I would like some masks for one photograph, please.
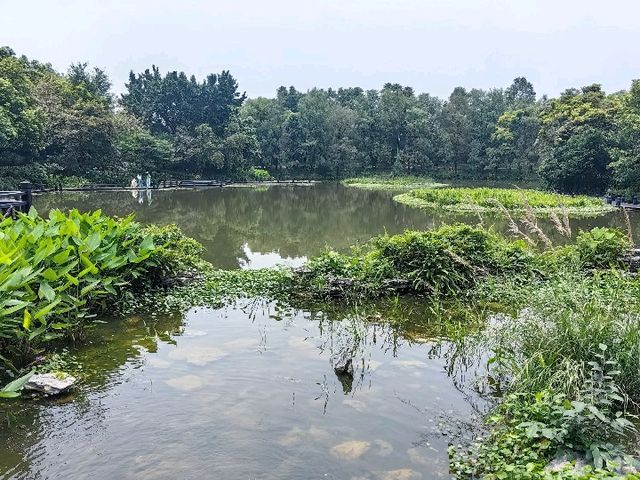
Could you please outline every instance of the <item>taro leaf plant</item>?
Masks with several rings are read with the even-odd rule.
[[[20,214],[17,219],[7,218],[0,222],[0,346],[24,352],[30,346],[58,338],[68,331],[73,331],[82,325],[98,307],[106,308],[108,299],[113,299],[122,288],[138,277],[148,268],[155,265],[154,254],[162,248],[154,245],[153,236],[140,236],[141,227],[130,217],[114,218],[103,215],[100,211],[83,214],[74,209],[66,214],[53,209],[47,218],[40,217],[34,208],[27,214]]]
[[[24,386],[32,376],[34,372],[30,372],[12,381],[0,389],[0,399],[13,398],[20,396],[20,392]]]

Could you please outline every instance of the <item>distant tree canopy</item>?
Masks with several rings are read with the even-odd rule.
[[[120,99],[112,96],[110,80],[103,70],[80,63],[72,64],[64,75],[47,65],[18,56],[8,47],[0,48],[0,178],[5,187],[26,175],[38,183],[65,181],[127,182],[133,175],[150,170],[155,178],[178,177],[244,178],[253,166],[265,168],[274,176],[334,179],[356,174],[383,173],[511,179],[527,177],[541,178],[551,189],[567,192],[600,192],[610,189],[640,191],[640,81],[634,81],[628,91],[607,95],[598,84],[565,91],[558,99],[537,98],[533,84],[519,76],[507,88],[486,90],[456,87],[445,101],[427,94],[416,94],[411,87],[389,82],[378,91],[359,88],[314,89],[302,93],[292,86],[279,86],[274,97],[247,99],[228,70],[201,79],[174,70],[164,74],[155,65],[141,73],[131,72]]]
[[[238,83],[228,71],[223,71],[219,74],[209,74],[203,82],[199,83],[194,76],[189,77],[183,72],[172,71],[163,76],[155,65],[152,69],[137,75],[131,72],[126,87],[128,92],[122,95],[121,103],[127,112],[140,118],[153,133],[175,134],[178,128],[182,127],[191,131],[205,123],[218,135],[222,135],[235,109],[241,106],[247,95],[238,93]]]

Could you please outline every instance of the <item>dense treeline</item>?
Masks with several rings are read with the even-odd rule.
[[[107,183],[125,183],[136,173],[150,171],[155,178],[187,176],[191,177],[246,178],[255,166],[265,168],[275,177],[342,178],[349,175],[391,173],[476,178],[518,178],[539,176],[551,188],[565,192],[601,192],[608,189],[638,191],[640,172],[640,82],[634,81],[629,90],[608,95],[597,85],[567,90],[557,99],[537,98],[532,83],[519,76],[508,88],[487,90],[455,88],[447,100],[416,93],[410,87],[388,83],[380,91],[357,88],[314,89],[304,93],[293,88],[279,87],[275,98],[246,99],[229,71],[208,75],[202,82],[179,71],[162,74],[156,66],[139,74],[131,72],[125,93],[117,100],[111,93],[111,84],[104,71],[82,63],[72,65],[64,75],[54,71],[50,65],[16,56],[9,47],[0,48],[0,175],[5,187],[25,177],[37,183],[93,181]]]

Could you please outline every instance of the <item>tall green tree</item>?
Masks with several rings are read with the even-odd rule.
[[[617,96],[615,100],[617,107],[615,120],[617,133],[616,145],[610,152],[612,159],[610,166],[614,180],[614,188],[636,194],[640,193],[640,80],[634,80],[629,91]]]
[[[560,98],[551,100],[541,113],[541,127],[537,142],[541,162],[539,169],[540,174],[549,187],[565,192],[575,193],[584,192],[602,192],[607,188],[610,178],[610,171],[608,166],[611,161],[610,150],[614,145],[614,138],[613,106],[599,85],[595,84],[578,90],[572,89],[565,91]]]
[[[471,109],[467,92],[463,87],[456,87],[445,104],[443,110],[442,119],[444,132],[447,144],[447,156],[450,169],[453,174],[457,174],[460,166],[466,162],[471,152],[472,128],[470,115]]]
[[[4,164],[20,164],[34,158],[42,149],[45,145],[45,139],[44,132],[46,119],[43,111],[38,105],[33,93],[34,85],[29,73],[29,66],[25,60],[16,58],[15,53],[9,47],[1,47],[0,52],[0,161]]]
[[[121,104],[129,113],[142,119],[145,124],[153,133],[162,133],[175,134],[180,126],[192,131],[201,124],[208,124],[216,134],[221,135],[235,110],[244,102],[246,95],[238,91],[238,83],[228,71],[223,71],[219,74],[210,74],[202,82],[198,82],[194,76],[189,77],[183,72],[172,71],[163,76],[155,65],[138,75],[131,72],[129,76],[129,82],[125,84],[128,91],[121,96]]]

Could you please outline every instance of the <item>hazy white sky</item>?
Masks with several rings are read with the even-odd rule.
[[[387,81],[413,86],[415,90],[446,97],[455,86],[487,88],[507,86],[515,76],[524,75],[533,82],[537,92],[556,95],[565,88],[599,82],[608,92],[627,88],[632,78],[640,78],[640,0],[238,0],[0,0],[0,45],[9,45],[18,53],[50,63],[63,72],[71,62],[87,61],[108,71],[117,93],[122,91],[130,69],[138,72],[156,63],[163,71],[179,69],[199,77],[228,68],[250,96],[273,96],[278,85],[294,85],[298,88],[353,86],[378,89]]]

